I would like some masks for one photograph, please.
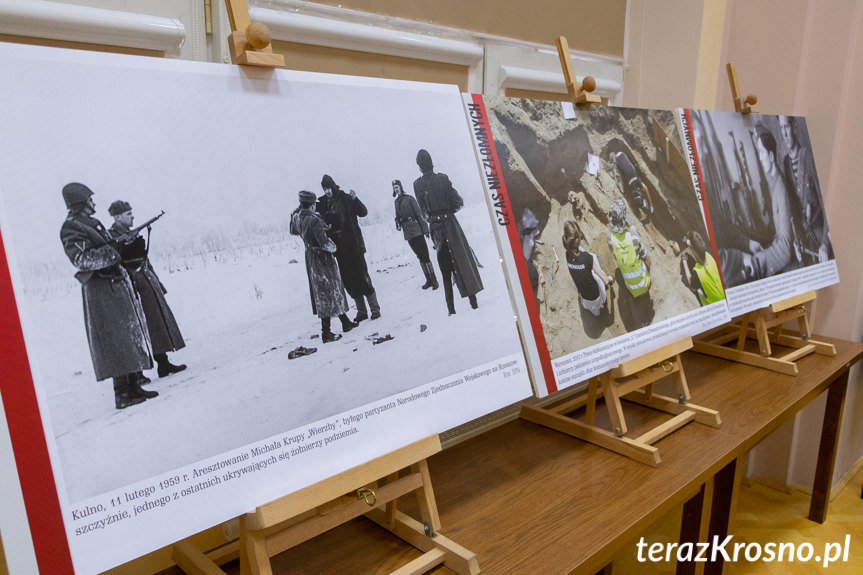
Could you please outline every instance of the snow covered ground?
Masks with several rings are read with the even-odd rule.
[[[384,222],[364,229],[370,270],[382,309],[382,319],[364,322],[337,342],[321,344],[319,319],[311,313],[302,247],[299,238],[289,237],[281,244],[242,250],[223,263],[197,261],[192,269],[170,273],[160,263],[158,242],[152,248],[151,259],[168,291],[167,297],[188,343],[186,348],[170,355],[175,363],[188,363],[188,370],[162,379],[148,372],[160,397],[118,412],[114,407],[111,381],[95,382],[83,324],[80,293],[76,287],[41,301],[27,301],[36,325],[52,325],[52,330],[34,330],[30,342],[38,379],[45,392],[70,502],[78,501],[438,379],[501,356],[515,341],[508,296],[482,205],[462,211],[461,221],[477,253],[486,289],[478,295],[479,309],[471,310],[466,299],[456,298],[457,315],[448,317],[442,287],[436,291],[419,289],[424,280],[419,264],[401,234]],[[288,353],[299,346],[318,348],[313,355],[288,360]],[[375,334],[394,338],[376,345],[371,341]],[[332,330],[341,332],[336,319]]]

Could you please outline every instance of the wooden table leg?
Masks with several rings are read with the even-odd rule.
[[[711,543],[716,540],[720,546],[728,535],[735,516],[739,491],[741,471],[742,466],[736,458],[728,464],[714,476],[714,487],[710,510],[710,515],[707,541]],[[724,561],[722,555],[718,554],[717,560],[704,563],[704,575],[721,575],[724,567]]]
[[[809,513],[809,519],[818,523],[823,523],[826,518],[839,435],[840,426],[846,393],[849,373],[846,371],[829,386],[817,462]]]
[[[710,515],[710,505],[713,495],[713,481],[702,485],[698,493],[684,503],[678,550],[687,544],[693,548],[692,558],[697,557],[697,543],[706,541]],[[700,575],[703,571],[703,563],[692,561],[677,561],[676,575]]]
[[[613,565],[613,563],[609,563],[602,569],[595,574],[597,575],[612,575]]]

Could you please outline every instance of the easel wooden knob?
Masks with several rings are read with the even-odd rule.
[[[735,111],[743,114],[756,113],[755,105],[757,101],[756,95],[752,94],[747,95],[745,99],[741,98],[741,93],[740,91],[735,68],[732,62],[727,63],[727,71],[733,99],[735,107]]]
[[[285,66],[285,61],[282,55],[273,53],[270,32],[266,25],[260,22],[251,22],[246,0],[225,0],[226,7],[232,32],[228,38],[229,48],[233,64],[272,68]]]
[[[627,362],[590,380],[587,393],[558,403],[550,407],[523,406],[519,417],[592,443],[652,466],[658,466],[661,462],[659,450],[653,444],[687,424],[694,421],[717,428],[721,423],[718,412],[689,402],[690,394],[680,358],[681,353],[692,347],[692,338],[686,338]],[[628,430],[622,406],[621,398],[675,416],[634,438],[626,437]],[[604,398],[612,428],[611,432],[595,424],[596,405],[600,391]],[[653,387],[657,381],[671,376],[676,397],[669,397],[655,393]],[[584,422],[566,415],[582,407],[586,408]]]
[[[596,87],[596,82],[594,78],[590,76],[585,76],[580,83],[576,77],[567,40],[565,36],[559,36],[556,41],[559,56],[563,72],[568,93],[574,104],[579,105],[591,103],[603,103],[607,104],[607,99],[605,100],[599,96],[592,93]]]

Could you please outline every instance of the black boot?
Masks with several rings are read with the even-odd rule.
[[[454,315],[456,312],[454,306],[454,299],[453,288],[451,282],[444,281],[445,297],[447,305],[449,316]]]
[[[128,378],[128,386],[130,394],[139,397],[146,399],[151,399],[156,397],[160,394],[156,391],[152,390],[147,390],[143,389],[139,383],[134,377],[134,375],[130,375]]]
[[[377,319],[381,317],[380,307],[376,296],[376,292],[373,292],[367,296],[369,304],[369,308],[371,312],[370,319],[373,320]]]
[[[144,385],[148,384],[152,382],[152,380],[144,375],[141,371],[133,373],[129,377],[139,385]]]
[[[424,289],[432,288],[434,290],[438,289],[439,285],[434,271],[433,264],[429,261],[421,264],[426,279],[426,283],[420,287]]]
[[[359,323],[351,322],[346,314],[341,314],[338,316],[341,322],[343,333],[346,333],[357,327],[358,327]]]
[[[369,318],[368,312],[366,308],[365,302],[362,295],[358,297],[354,298],[355,303],[357,311],[357,314],[353,321],[355,323],[359,323]]]
[[[321,318],[322,332],[322,342],[327,343],[337,341],[342,338],[342,334],[334,334],[331,330],[331,317]]]
[[[113,377],[113,381],[115,400],[115,409],[121,409],[144,402],[146,398],[135,395],[131,392],[128,386],[128,376]]]
[[[477,300],[476,295],[470,295],[469,298],[469,302],[472,309],[476,309],[478,308],[478,304]]]
[[[167,357],[167,353],[162,353],[153,355],[158,365],[157,373],[159,377],[165,377],[174,373],[181,372],[187,368],[186,364],[176,365],[171,364]]]

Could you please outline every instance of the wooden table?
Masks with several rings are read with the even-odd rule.
[[[822,522],[826,513],[842,409],[850,366],[863,356],[863,344],[823,338],[837,346],[836,358],[813,355],[800,360],[800,375],[793,377],[689,352],[683,358],[693,402],[719,410],[723,424],[717,429],[692,423],[659,442],[663,462],[657,469],[523,420],[513,421],[449,448],[428,460],[442,523],[442,533],[476,553],[483,574],[588,574],[600,572],[624,546],[629,545],[653,522],[676,507],[684,505],[681,542],[727,533],[734,514],[742,458],[750,449],[825,390],[830,389],[809,518]],[[272,559],[274,573],[386,573],[419,554],[362,517]],[[668,416],[634,406],[626,413],[633,432]],[[705,565],[705,573],[721,573],[722,563]],[[694,572],[694,564],[679,564],[678,573]],[[225,572],[237,573],[236,565],[228,564]],[[453,573],[441,567],[434,574]]]

